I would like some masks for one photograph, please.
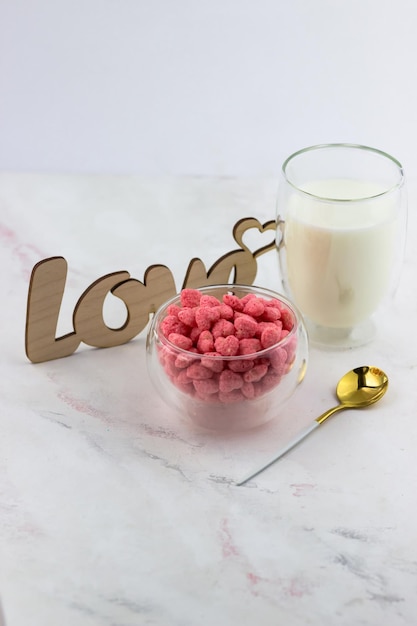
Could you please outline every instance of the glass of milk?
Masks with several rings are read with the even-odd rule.
[[[301,150],[288,157],[283,164],[277,199],[277,243],[283,288],[304,315],[311,343],[322,347],[345,348],[362,345],[372,340],[375,334],[375,326],[372,316],[393,291],[398,281],[405,241],[407,204],[403,168],[396,159],[379,150],[355,144],[323,144]]]

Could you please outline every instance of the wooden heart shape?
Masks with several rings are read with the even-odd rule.
[[[250,250],[252,253],[254,258],[256,258],[275,248],[275,235],[277,224],[276,220],[271,220],[262,224],[255,218],[243,218],[236,223],[233,230],[233,235],[235,240],[242,249]],[[263,234],[268,231],[274,231],[274,239],[267,244],[265,244],[258,248],[254,249],[254,244],[259,245],[254,243],[260,239],[264,239]],[[250,237],[251,241],[250,245],[243,242],[243,239],[246,234],[254,228],[261,235],[257,237],[257,233],[251,233]],[[256,240],[254,237],[255,234]]]

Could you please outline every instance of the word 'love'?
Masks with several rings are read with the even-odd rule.
[[[67,275],[67,261],[62,257],[53,257],[42,260],[34,266],[30,281],[27,308],[25,343],[26,355],[34,364],[71,355],[79,346],[81,342],[97,348],[105,348],[120,345],[129,341],[139,334],[147,325],[150,317],[165,301],[177,293],[173,275],[165,265],[151,265],[145,272],[143,282],[131,277],[127,271],[120,271],[108,274],[96,280],[83,292],[73,311],[73,331],[60,337],[56,337],[57,326]],[[233,230],[233,237],[240,247],[219,258],[208,271],[201,259],[193,258],[188,266],[182,288],[196,288],[209,285],[228,284],[233,271],[232,284],[252,284],[257,272],[257,258],[275,247],[275,240],[253,252],[242,241],[244,233],[255,227],[260,233],[277,228],[274,220],[261,224],[256,218],[244,218],[236,223]],[[121,299],[127,308],[127,318],[120,328],[109,328],[103,317],[103,304],[109,293]]]

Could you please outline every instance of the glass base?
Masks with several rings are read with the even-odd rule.
[[[368,344],[375,338],[376,332],[376,328],[374,322],[370,319],[363,322],[352,328],[329,328],[316,325],[307,318],[305,321],[308,332],[310,345],[324,349],[332,350],[349,349],[359,347]]]

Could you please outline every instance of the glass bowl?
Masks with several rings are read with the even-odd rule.
[[[158,394],[179,416],[204,429],[223,431],[245,430],[265,423],[279,415],[279,408],[293,393],[304,377],[308,360],[308,340],[302,316],[297,309],[286,297],[264,288],[242,285],[216,285],[188,291],[197,298],[193,306],[183,306],[181,293],[176,295],[160,307],[153,317],[147,336],[147,362],[149,375]],[[197,309],[206,308],[207,301],[215,309],[219,309],[228,319],[218,344],[219,329],[211,328],[216,347],[210,350],[210,335],[202,335],[201,328],[205,323],[198,316]],[[236,325],[239,341],[228,339],[231,327]],[[273,344],[274,326],[282,328],[279,340]],[[247,320],[249,310],[257,324]],[[236,307],[230,315],[231,303]],[[178,341],[178,334],[187,338]],[[217,312],[212,316],[215,324]],[[192,319],[197,316],[199,324]],[[216,308],[214,298],[219,302]]]

